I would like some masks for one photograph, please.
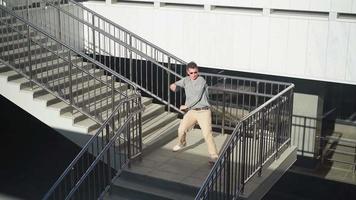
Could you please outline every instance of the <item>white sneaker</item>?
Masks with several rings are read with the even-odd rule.
[[[186,146],[186,144],[182,145],[183,144],[178,144],[174,146],[172,150],[174,151],[172,152],[176,152],[180,150],[185,146]]]

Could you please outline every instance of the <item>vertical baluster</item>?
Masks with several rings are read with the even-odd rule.
[[[166,71],[168,77],[166,78],[168,79],[167,82],[167,96],[168,94],[167,98],[168,104],[167,111],[170,112],[171,106],[170,91],[170,86],[169,88],[170,82],[170,76],[171,76],[169,71],[167,71],[167,73]],[[172,69],[171,68],[171,57],[168,57],[168,67],[167,65],[168,70]]]

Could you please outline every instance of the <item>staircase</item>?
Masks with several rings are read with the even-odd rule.
[[[168,53],[131,32],[71,0],[0,0],[0,70],[1,94],[8,98],[82,147],[81,151],[46,194],[44,199],[62,199],[66,198],[83,199],[123,199],[206,199],[213,195],[224,195],[230,197],[240,197],[247,183],[258,175],[276,159],[285,155],[292,157],[285,166],[290,166],[294,161],[293,154],[289,150],[290,113],[292,109],[291,99],[294,85],[278,82],[264,81],[212,74],[204,74],[209,89],[215,89],[213,104],[213,126],[231,132],[232,137],[222,137],[220,146],[221,154],[216,164],[200,173],[199,182],[193,186],[185,183],[163,180],[150,174],[139,174],[133,169],[138,166],[137,157],[156,151],[165,144],[173,145],[179,122],[177,118],[178,108],[183,102],[183,89],[171,95],[168,85],[180,79],[185,70],[185,62]],[[199,170],[207,167],[207,157],[203,156],[198,165]],[[191,146],[194,155],[202,143],[198,140]],[[198,158],[188,154],[193,163]],[[265,133],[270,133],[271,137],[260,137]],[[141,98],[138,89],[147,96]],[[242,153],[233,153],[241,147]],[[268,144],[268,148],[255,144]],[[245,159],[253,154],[255,159]],[[238,174],[243,168],[247,173]],[[232,167],[238,167],[229,175]],[[142,106],[146,107],[141,115]],[[160,167],[156,167],[160,174]]]
[[[27,32],[26,25],[15,18],[8,15],[3,14],[0,18],[0,57],[5,64],[0,65],[0,75],[3,80],[14,87],[18,88],[19,93],[30,93],[33,97],[33,101],[41,102],[47,110],[55,110],[60,118],[70,119],[72,122],[72,126],[85,130],[85,134],[94,133],[100,126],[100,124],[88,116],[88,114],[105,119],[113,105],[112,100],[110,97],[111,91],[106,89],[106,86],[99,81],[91,80],[92,76],[104,82],[110,82],[112,77],[104,74],[104,71],[97,69],[90,63],[86,62],[80,55],[71,54],[71,60],[73,65],[79,66],[90,73],[84,73],[79,68],[71,69],[72,80],[63,78],[63,76],[69,73],[69,67],[67,62],[50,53],[42,51],[40,46],[32,46],[30,52],[28,51],[28,38],[19,36],[15,31]],[[179,122],[176,113],[172,113],[166,112],[163,105],[152,103],[152,98],[143,97],[142,102],[146,108],[142,116],[142,134],[145,147],[157,142],[157,140],[166,137],[168,140],[175,137],[175,130]],[[51,89],[56,90],[60,87],[60,92],[65,96],[69,96],[69,80],[73,83],[72,97],[77,104],[89,107],[90,112],[87,114],[80,112],[45,89],[33,83],[15,70],[25,67],[28,71],[29,59],[32,64],[32,78],[46,80],[47,86]],[[68,51],[60,49],[59,45],[52,42],[46,37],[34,31],[30,33],[32,40],[42,44],[44,47],[52,49],[58,55],[66,56]],[[123,93],[132,94],[132,90],[128,88],[127,84],[120,82],[115,82],[115,88]],[[83,145],[89,137],[83,140],[72,137],[71,139],[78,144]],[[120,101],[120,93],[115,98],[114,105]],[[74,128],[62,127],[57,127],[57,129],[67,129],[71,130]],[[81,80],[88,80],[84,84]],[[16,28],[16,30],[12,28],[7,28],[10,26]]]
[[[190,200],[194,198],[200,187],[195,187],[180,183],[173,182],[150,176],[134,173],[128,171],[124,171],[120,176],[120,178],[115,181],[110,192],[111,194],[106,197],[107,200],[117,200],[121,199],[136,200],[153,200],[151,199],[160,200],[170,200],[174,199],[178,200]]]
[[[325,139],[326,143],[323,154],[323,164],[327,165],[333,168],[345,171],[356,173],[356,140],[354,139],[347,138],[342,136],[342,134],[336,133],[332,134],[334,135],[329,136]]]

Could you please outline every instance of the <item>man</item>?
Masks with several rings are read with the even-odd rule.
[[[186,113],[183,118],[178,129],[178,144],[173,147],[174,152],[181,150],[186,144],[186,134],[189,129],[194,126],[197,121],[202,131],[203,136],[208,147],[209,159],[209,163],[212,164],[217,160],[218,156],[216,146],[212,135],[211,114],[210,105],[208,101],[208,98],[206,82],[203,77],[199,76],[198,72],[198,67],[196,63],[190,61],[187,65],[186,73],[187,71],[187,76],[180,80],[170,85],[170,89],[175,92],[177,86],[185,89],[186,98],[185,105],[180,105],[180,110],[185,111]]]

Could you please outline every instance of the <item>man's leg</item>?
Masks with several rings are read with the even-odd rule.
[[[196,111],[192,110],[186,113],[180,123],[178,130],[178,144],[172,149],[175,151],[179,150],[180,149],[179,147],[185,146],[186,142],[186,134],[189,129],[197,122],[197,120],[194,115],[194,114],[192,113]]]
[[[202,110],[204,111],[199,111],[199,113],[197,113],[197,120],[200,127],[202,131],[203,136],[207,144],[208,148],[208,152],[209,154],[211,159],[216,160],[218,156],[217,148],[212,135],[212,126],[211,111],[209,110]]]

